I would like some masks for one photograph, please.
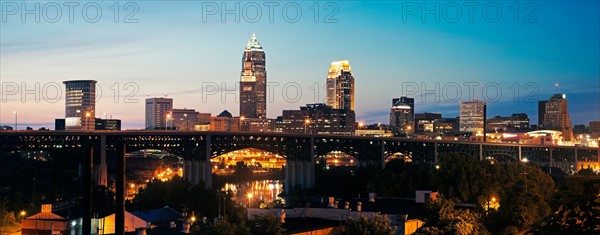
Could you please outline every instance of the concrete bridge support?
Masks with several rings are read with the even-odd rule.
[[[205,184],[205,188],[208,189],[212,188],[212,165],[209,159],[207,162],[206,160],[192,159],[194,160],[184,160],[184,174],[183,176],[185,180],[189,181],[192,185],[196,185],[202,182]]]
[[[108,181],[107,166],[106,159],[107,155],[106,148],[106,135],[102,135],[100,136],[99,157],[99,162],[95,167],[95,174],[96,184],[102,186],[108,186]]]
[[[203,151],[199,151],[198,156],[193,156],[189,158],[184,161],[184,174],[183,178],[188,181],[192,183],[192,185],[196,185],[203,181],[206,189],[212,189],[212,163],[210,162],[211,156],[211,135],[207,135],[205,145]]]
[[[292,192],[296,188],[303,189],[307,189],[315,187],[314,173],[315,175],[315,168],[314,157],[310,160],[299,160],[295,159],[286,161],[285,178],[285,192],[288,193]]]

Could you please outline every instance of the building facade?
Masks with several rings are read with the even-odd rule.
[[[565,94],[554,94],[545,104],[545,112],[543,116],[542,125],[542,129],[562,131],[562,137],[564,141],[571,141],[573,134],[570,118],[568,111],[568,103]]]
[[[298,110],[285,110],[283,111],[281,124],[283,133],[295,133],[318,134],[335,134],[350,135],[354,133],[355,127],[355,114],[353,110],[341,109],[335,109],[325,104],[319,103],[317,104],[308,104],[302,107]]]
[[[337,109],[354,110],[354,79],[350,65],[348,60],[341,60],[332,62],[329,69],[326,81],[326,105],[330,106],[333,109]]]
[[[395,135],[404,135],[414,133],[414,98],[401,97],[392,99],[392,106],[390,112],[390,127]]]
[[[243,55],[242,62],[242,69],[240,81],[240,116],[248,118],[266,118],[266,84],[267,80],[266,65],[266,59],[264,50],[258,41],[254,33],[248,42]]]
[[[459,121],[460,127],[460,131],[464,132],[468,132],[473,134],[485,136],[486,110],[486,102],[474,99],[473,101],[461,101],[460,106],[460,116]]]
[[[599,138],[600,136],[600,121],[592,121],[590,122],[589,123],[589,130],[591,138]]]
[[[147,98],[146,101],[145,120],[146,126],[145,124],[147,130],[154,130],[161,129],[166,130],[168,126],[167,125],[168,120],[172,110],[173,104],[173,99],[169,98]]]
[[[421,113],[415,114],[415,132],[434,132],[434,121],[437,119],[441,119],[442,115],[438,113],[432,113],[424,112],[426,113]]]
[[[96,118],[95,121],[95,130],[121,130],[121,120],[119,119],[104,119]]]
[[[171,119],[167,121],[172,122],[169,127],[173,126],[172,130],[173,129],[185,131],[194,130],[196,125],[199,125],[199,118],[200,114],[193,109],[172,109],[171,115]]]
[[[525,130],[529,130],[530,122],[527,113],[517,113],[510,116],[504,117],[500,116],[496,116],[487,120],[486,127],[487,131],[506,131]]]
[[[65,100],[65,130],[94,130],[95,126],[95,115],[96,87],[96,81],[92,80],[75,80],[71,81],[63,81],[66,87]]]
[[[459,118],[440,118],[442,119],[438,119],[434,120],[434,131],[441,134],[450,133],[455,133],[460,131]]]

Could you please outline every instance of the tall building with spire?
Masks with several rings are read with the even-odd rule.
[[[247,118],[266,118],[266,82],[267,78],[266,69],[266,59],[264,50],[258,41],[254,33],[248,42],[244,52],[242,62],[243,60],[240,82],[240,116]]]
[[[354,110],[355,107],[354,102],[354,78],[352,74],[351,68],[348,60],[333,61],[330,66],[326,82],[326,104],[334,109]]]

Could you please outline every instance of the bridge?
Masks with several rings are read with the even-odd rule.
[[[359,166],[372,166],[385,167],[386,159],[399,153],[415,162],[436,163],[440,154],[451,153],[461,153],[482,160],[492,159],[499,162],[516,162],[526,158],[531,163],[544,167],[556,167],[564,169],[584,167],[600,163],[600,152],[598,148],[565,146],[527,145],[500,143],[466,142],[460,141],[358,136],[236,132],[157,131],[2,131],[0,135],[0,152],[38,150],[67,154],[80,157],[84,167],[84,208],[91,208],[91,189],[93,184],[107,185],[107,158],[113,158],[116,162],[116,222],[117,234],[123,234],[120,230],[124,227],[125,153],[148,149],[160,149],[184,158],[184,178],[194,184],[204,182],[207,188],[212,188],[212,168],[210,159],[232,151],[249,148],[254,148],[278,154],[286,159],[284,191],[289,192],[293,189],[306,189],[314,187],[315,183],[314,175],[316,158],[334,151],[343,152],[355,158]],[[90,221],[91,211],[85,210],[83,221]],[[90,224],[84,224],[83,231],[89,228]]]

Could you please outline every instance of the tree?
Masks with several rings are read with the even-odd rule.
[[[369,182],[369,192],[376,192],[379,196],[398,197],[410,197],[414,196],[415,190],[432,188],[432,180],[433,169],[431,165],[427,164],[418,164],[408,163],[401,159],[394,159],[386,164],[385,169],[379,171],[373,176]]]
[[[367,217],[367,216],[360,215],[355,218],[350,218],[346,220],[344,226],[339,232],[340,235],[353,235],[357,234],[368,235],[391,235],[395,233],[396,227],[391,225],[390,218],[384,215],[375,214],[375,215]]]
[[[469,209],[455,209],[455,203],[452,199],[447,199],[442,195],[438,195],[437,199],[428,201],[425,211],[425,222],[424,226],[417,230],[417,234],[458,234],[462,235],[473,234],[489,234],[489,232],[480,221],[481,216],[477,213]]]
[[[497,178],[495,184],[503,184],[500,194],[501,205],[497,213],[501,220],[505,221],[506,225],[512,225],[520,227],[528,227],[549,214],[551,210],[550,203],[556,191],[554,182],[550,176],[542,171],[539,167],[525,164],[508,164],[501,166],[504,175],[493,175]]]
[[[193,234],[204,235],[250,235],[250,231],[246,225],[243,221],[237,224],[231,223],[227,217],[223,217],[222,219],[218,219],[214,224],[210,225],[204,225],[198,230],[193,232]]]
[[[255,215],[249,220],[248,224],[250,228],[251,234],[256,235],[268,234],[273,235],[282,235],[286,232],[282,224],[276,216],[269,214],[264,215]]]
[[[569,201],[559,206],[559,208],[553,213],[547,217],[534,228],[534,232],[546,234],[596,234],[600,233],[600,197],[596,195],[592,197],[571,197]]]
[[[459,202],[477,202],[478,197],[483,193],[487,178],[483,163],[474,157],[458,153],[452,153],[439,156],[439,160],[438,164],[439,168],[434,175],[435,179],[435,183],[440,193]]]

